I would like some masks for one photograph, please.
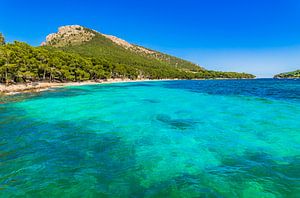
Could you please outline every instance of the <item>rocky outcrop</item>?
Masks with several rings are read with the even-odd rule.
[[[109,39],[116,44],[126,49],[128,49],[136,52],[148,54],[154,54],[155,52],[142,47],[131,44],[126,41],[115,36],[103,34],[102,35]]]
[[[41,44],[44,45],[48,45],[58,47],[62,47],[68,45],[80,44],[84,42],[90,41],[95,35],[95,33],[91,30],[90,30],[78,25],[70,25],[68,26],[63,26],[59,28],[57,33],[50,34],[46,37],[46,41]]]
[[[126,41],[115,36],[103,34],[95,31],[94,30],[90,30],[79,25],[67,25],[69,26],[65,26],[59,27],[58,31],[59,32],[50,34],[46,37],[46,41],[41,44],[43,46],[47,45],[57,47],[62,47],[68,45],[80,44],[84,42],[90,41],[95,35],[95,33],[97,33],[105,37],[113,42],[118,45],[126,49],[140,53],[151,54],[155,54],[155,52],[142,47],[131,44]]]

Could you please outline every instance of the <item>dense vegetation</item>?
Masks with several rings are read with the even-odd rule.
[[[153,52],[152,54],[143,53],[139,53],[139,55],[141,55],[147,58],[155,59],[168,65],[169,66],[177,68],[182,70],[189,71],[199,72],[204,70],[205,69],[193,63],[176,57],[166,54],[156,51],[150,49],[144,48],[145,49],[146,49]],[[134,46],[136,46],[135,44]],[[140,47],[139,45],[138,47]]]
[[[69,52],[76,53],[86,57],[100,57],[104,58],[113,64],[123,64],[131,67],[136,69],[142,77],[151,78],[185,78],[183,79],[202,78],[206,79],[209,78],[254,78],[255,76],[250,74],[233,72],[229,72],[209,71],[202,68],[195,64],[185,60],[176,57],[161,53],[156,51],[150,50],[154,52],[153,54],[141,53],[126,49],[114,43],[102,35],[92,30],[87,29],[85,30],[92,31],[96,36],[90,41],[83,43],[79,45],[74,45],[70,44],[60,48],[64,51]]]
[[[300,78],[300,70],[296,70],[296,71],[284,73],[278,74],[273,77],[275,78]]]
[[[101,57],[107,60],[111,63],[116,64],[124,64],[137,69],[137,70],[141,70],[151,74],[156,75],[155,73],[160,73],[159,69],[160,70],[174,70],[176,63],[174,63],[176,60],[181,61],[178,65],[177,69],[185,69],[189,68],[189,69],[193,68],[195,70],[200,71],[204,69],[195,65],[187,61],[183,61],[183,60],[171,57],[172,56],[168,57],[164,60],[155,58],[151,55],[140,53],[136,53],[133,51],[124,48],[114,43],[110,40],[100,34],[96,34],[96,35],[91,41],[83,43],[79,45],[68,45],[64,47],[60,48],[61,49],[68,52],[77,53],[84,56],[89,57]]]
[[[61,81],[59,82],[93,80],[113,78],[126,78],[135,79],[139,77],[152,79],[173,78],[189,79],[196,78],[253,78],[254,76],[248,74],[229,72],[218,72],[205,70],[201,68],[197,71],[193,71],[185,69],[170,66],[168,63],[152,58],[148,58],[129,52],[122,48],[104,40],[98,35],[100,38],[81,45],[71,45],[63,48],[45,47],[32,47],[25,43],[17,42],[5,44],[3,36],[2,43],[0,47],[0,82],[9,84],[19,82],[50,81]]]
[[[106,61],[101,59],[85,58],[81,57],[80,55],[68,53],[54,49],[46,49],[41,47],[35,48],[21,42],[16,42],[12,44],[7,44],[0,47],[0,81],[8,83],[13,82],[40,81],[44,80],[57,81],[79,81],[108,78],[117,77],[123,77],[136,78],[137,76],[136,70],[124,65],[120,64],[113,65]]]

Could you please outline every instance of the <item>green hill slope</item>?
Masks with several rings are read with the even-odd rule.
[[[300,70],[295,70],[297,71],[283,73],[275,75],[274,78],[300,78]]]
[[[138,72],[139,76],[150,78],[227,78],[253,78],[254,76],[246,74],[242,74],[233,72],[229,73],[221,72],[208,71],[191,62],[169,55],[139,46],[131,44],[119,38],[113,36],[102,34],[93,30],[85,28],[81,26],[73,25],[75,26],[66,26],[60,27],[58,32],[47,37],[47,41],[43,45],[55,47],[64,51],[79,54],[86,57],[90,57],[107,61],[111,64],[116,65],[123,65],[134,69]]]
[[[139,46],[131,44],[123,40],[113,36],[102,34],[93,30],[88,29],[80,26],[64,26],[60,27],[58,32],[47,37],[46,46],[52,46],[57,47],[65,51],[74,52],[86,56],[97,58],[103,58],[114,64],[124,64],[129,65],[134,67],[138,66],[147,67],[165,67],[167,66],[183,70],[196,71],[200,71],[204,69],[195,64],[178,58]]]

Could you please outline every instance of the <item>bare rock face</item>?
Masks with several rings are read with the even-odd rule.
[[[43,45],[49,45],[57,47],[62,47],[62,46],[78,44],[89,41],[95,36],[94,32],[83,27],[78,25],[68,25],[70,26],[65,26],[59,27],[58,32],[56,33],[50,34],[46,37],[46,41],[41,44]]]
[[[133,45],[124,40],[119,38],[115,36],[103,34],[102,35],[109,39],[113,42],[116,43],[116,44],[121,46],[125,48],[125,49],[129,49],[129,48],[133,47]]]
[[[102,35],[109,39],[116,44],[126,49],[128,49],[136,52],[148,54],[154,54],[155,52],[142,47],[131,44],[126,41],[115,36],[103,34]]]

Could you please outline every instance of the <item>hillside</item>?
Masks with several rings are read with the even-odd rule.
[[[179,58],[165,54],[139,46],[131,44],[126,41],[121,39],[114,36],[103,34],[93,30],[77,25],[73,25],[71,26],[63,26],[59,28],[57,33],[54,33],[47,36],[46,41],[43,45],[57,47],[62,49],[66,51],[74,52],[83,55],[91,57],[100,57],[105,59],[115,64],[124,64],[134,66],[140,66],[157,67],[161,68],[167,66],[176,68],[181,70],[200,71],[204,69],[188,61],[183,60]]]
[[[274,78],[300,78],[300,70],[295,70],[297,71],[283,73],[275,75]]]
[[[254,76],[246,74],[232,72],[228,73],[224,72],[220,72],[208,71],[201,67],[191,62],[169,55],[129,43],[126,41],[117,37],[100,33],[96,31],[77,25],[70,26],[64,26],[59,28],[58,32],[47,36],[46,40],[43,45],[57,48],[67,52],[75,53],[86,57],[90,57],[107,61],[112,64],[117,65],[119,64],[133,68],[140,74],[140,76],[152,78],[232,78],[253,78]]]

